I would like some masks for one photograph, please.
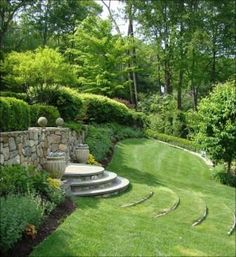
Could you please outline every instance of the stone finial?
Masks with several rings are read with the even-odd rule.
[[[56,124],[59,128],[60,127],[64,125],[64,120],[60,117],[56,119]]]
[[[40,127],[46,127],[46,126],[48,122],[46,118],[44,117],[40,117],[37,122]]]

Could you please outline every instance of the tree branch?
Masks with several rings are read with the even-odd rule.
[[[117,32],[120,36],[122,36],[121,33],[121,32],[117,23],[113,16],[111,9],[110,3],[111,5],[111,0],[109,0],[109,4],[106,3],[105,0],[101,0],[103,4],[107,9],[109,13],[109,15],[112,21],[115,26],[115,28]]]

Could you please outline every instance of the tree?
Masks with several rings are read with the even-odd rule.
[[[198,115],[199,117],[199,130],[196,136],[196,140],[201,144],[204,149],[206,149],[212,159],[217,163],[222,160],[227,163],[227,169],[229,173],[231,164],[236,157],[236,90],[236,86],[235,81],[231,81],[224,84],[220,84],[215,87],[212,93],[201,101],[199,105]]]
[[[4,69],[7,74],[4,78],[7,83],[11,85],[17,84],[24,91],[29,92],[30,89],[33,89],[36,93],[43,90],[45,86],[46,87],[54,85],[58,86],[63,84],[70,85],[76,83],[76,77],[75,72],[72,66],[66,63],[62,55],[58,51],[45,47],[47,48],[39,48],[34,51],[28,51],[23,53],[13,52],[7,55],[4,64]]]
[[[33,2],[33,0],[1,0],[0,5],[0,52],[0,57],[2,56],[3,52],[4,44],[3,46],[4,38],[10,27],[13,20],[13,18],[19,10],[20,10]]]
[[[68,42],[67,37],[74,32],[78,23],[84,19],[90,14],[98,15],[102,11],[101,7],[97,3],[92,0],[81,1],[77,0],[63,0],[59,1],[53,0],[31,0],[31,5],[25,5],[17,15],[17,19],[14,19],[5,36],[3,42],[5,46],[5,51],[15,50],[16,51],[33,50],[38,47],[47,45],[51,47],[57,47],[62,45],[64,47]],[[30,2],[30,0],[26,1],[20,1],[23,2]],[[16,17],[15,12],[13,17]]]
[[[126,96],[126,94],[128,83],[126,76],[128,71],[124,69],[125,65],[129,59],[126,54],[129,44],[124,39],[117,35],[112,35],[111,31],[112,29],[111,22],[108,20],[103,20],[97,17],[89,16],[79,25],[77,30],[71,40],[71,48],[67,51],[69,58],[76,66],[79,85],[80,89],[84,91],[94,93],[106,95],[111,97],[115,96],[122,97]]]

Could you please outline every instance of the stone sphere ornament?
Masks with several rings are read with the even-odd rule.
[[[60,127],[64,125],[64,120],[60,117],[56,119],[56,124],[59,128]]]
[[[37,122],[40,127],[46,127],[46,126],[48,122],[46,118],[44,117],[40,117]]]

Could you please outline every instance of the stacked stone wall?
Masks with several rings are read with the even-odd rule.
[[[41,128],[35,127],[37,128],[31,128],[27,131],[23,131],[5,132],[0,133],[0,164],[4,165],[19,164],[31,164],[36,166],[41,169],[45,164],[46,158],[49,152],[64,152],[66,157],[67,161],[73,160],[75,155],[75,149],[78,144],[83,143],[85,135],[83,131],[79,134],[67,128],[53,127]]]

